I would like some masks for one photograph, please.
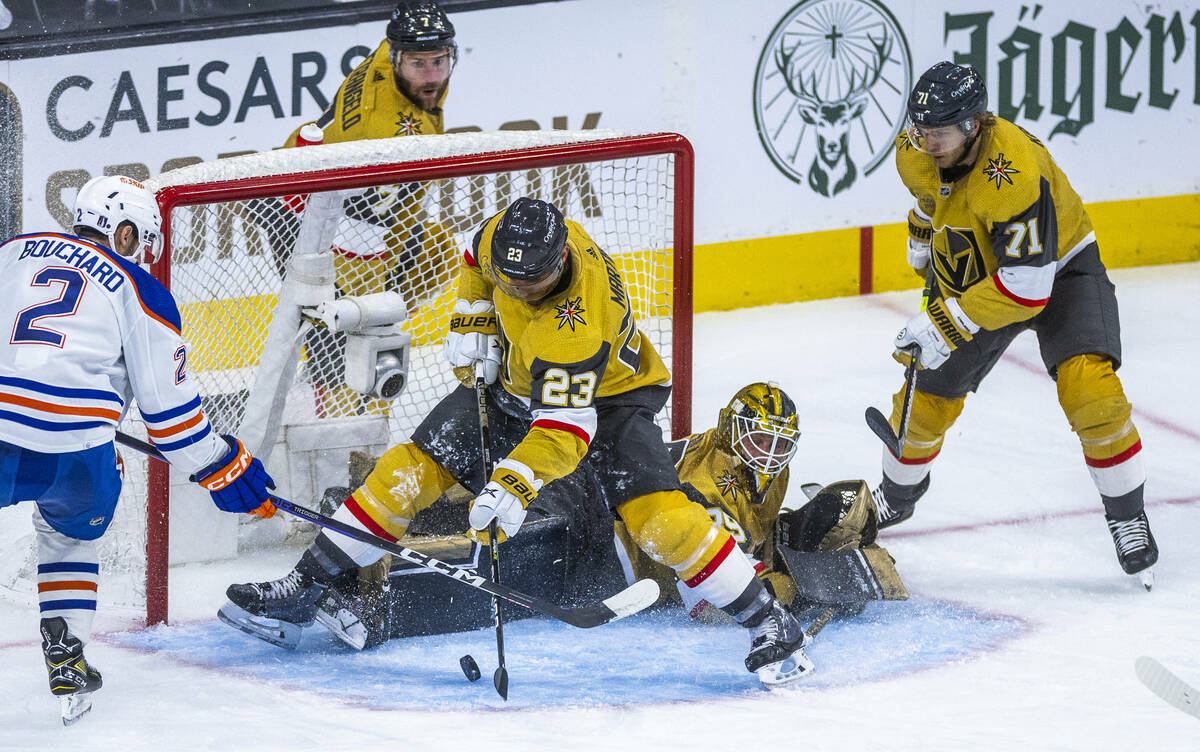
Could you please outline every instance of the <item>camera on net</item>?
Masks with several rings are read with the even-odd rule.
[[[344,373],[347,386],[360,393],[386,400],[396,399],[406,386],[410,357],[411,335],[400,327],[407,318],[407,310],[402,294],[390,291],[359,296],[349,296],[323,302],[307,312],[308,317],[333,332],[343,332],[347,334]]]

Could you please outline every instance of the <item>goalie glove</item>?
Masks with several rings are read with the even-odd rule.
[[[444,352],[445,358],[455,370],[456,376],[465,384],[471,383],[470,376],[465,379],[461,369],[472,369],[476,361],[482,362],[485,382],[490,384],[496,381],[501,363],[502,357],[494,305],[488,300],[469,301],[458,299],[455,303],[450,319],[449,331],[446,338]]]
[[[269,498],[268,489],[274,490],[276,484],[265,470],[260,460],[253,457],[240,440],[230,435],[223,435],[230,448],[223,456],[213,463],[190,476],[190,480],[208,489],[215,505],[223,511],[239,513],[255,513],[264,518],[271,517],[276,511]]]
[[[930,218],[918,208],[913,208],[908,215],[908,236],[907,259],[909,264],[917,273],[923,277],[930,262],[933,229]]]
[[[939,298],[929,304],[927,310],[914,316],[897,335],[894,342],[895,350],[892,357],[906,366],[912,356],[910,352],[913,345],[919,346],[918,360],[920,368],[935,369],[941,366],[955,349],[971,340],[980,328],[962,310],[956,299],[943,300]]]
[[[543,481],[536,479],[532,470],[522,463],[507,458],[498,462],[489,481],[470,506],[469,519],[473,539],[485,544],[489,543],[488,527],[493,518],[498,524],[497,544],[516,534],[524,521],[527,508],[543,485]]]

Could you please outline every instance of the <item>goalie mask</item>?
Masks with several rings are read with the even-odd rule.
[[[797,411],[791,399],[775,384],[759,382],[747,386],[738,391],[727,407],[721,410],[718,421],[718,435],[723,448],[733,452],[743,463],[756,472],[774,477],[785,468],[796,452],[799,433]]]
[[[111,249],[139,264],[150,264],[157,261],[162,251],[161,217],[155,196],[140,182],[124,176],[103,176],[91,179],[80,189],[75,201],[73,226],[89,228],[105,236]],[[123,253],[115,239],[117,231],[125,223],[131,224],[134,231],[135,244],[131,253]]]
[[[941,61],[923,73],[910,94],[907,104],[906,136],[913,147],[925,153],[942,154],[952,151],[965,144],[969,147],[978,136],[975,118],[987,112],[987,92],[982,78],[972,67]]]
[[[567,230],[563,216],[555,206],[544,201],[523,197],[516,200],[501,216],[491,238],[489,273],[496,285],[507,294],[520,300],[533,301],[541,299],[554,287],[563,268]]]

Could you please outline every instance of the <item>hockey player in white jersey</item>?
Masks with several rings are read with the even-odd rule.
[[[0,330],[11,332],[7,341],[0,340],[0,507],[34,500],[33,518],[38,542],[38,587],[42,641],[51,692],[62,698],[64,724],[72,722],[91,707],[91,693],[102,686],[101,674],[83,656],[95,613],[99,574],[97,542],[110,524],[121,486],[120,461],[113,444],[115,427],[135,397],[151,440],[173,465],[209,490],[216,506],[228,512],[273,514],[267,491],[274,481],[236,438],[215,433],[201,410],[197,388],[186,372],[187,350],[180,332],[182,319],[170,292],[137,263],[151,263],[161,252],[161,218],[153,194],[128,177],[108,176],[92,179],[80,189],[74,206],[74,234],[47,232],[19,235],[0,245],[4,274],[0,281]]]

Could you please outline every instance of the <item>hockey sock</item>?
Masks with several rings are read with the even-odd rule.
[[[33,515],[38,544],[38,567],[37,572],[40,615],[41,619],[63,618],[71,634],[85,644],[89,640],[96,608],[98,585],[98,553],[96,541],[87,541],[70,538],[54,530],[37,511]]]

